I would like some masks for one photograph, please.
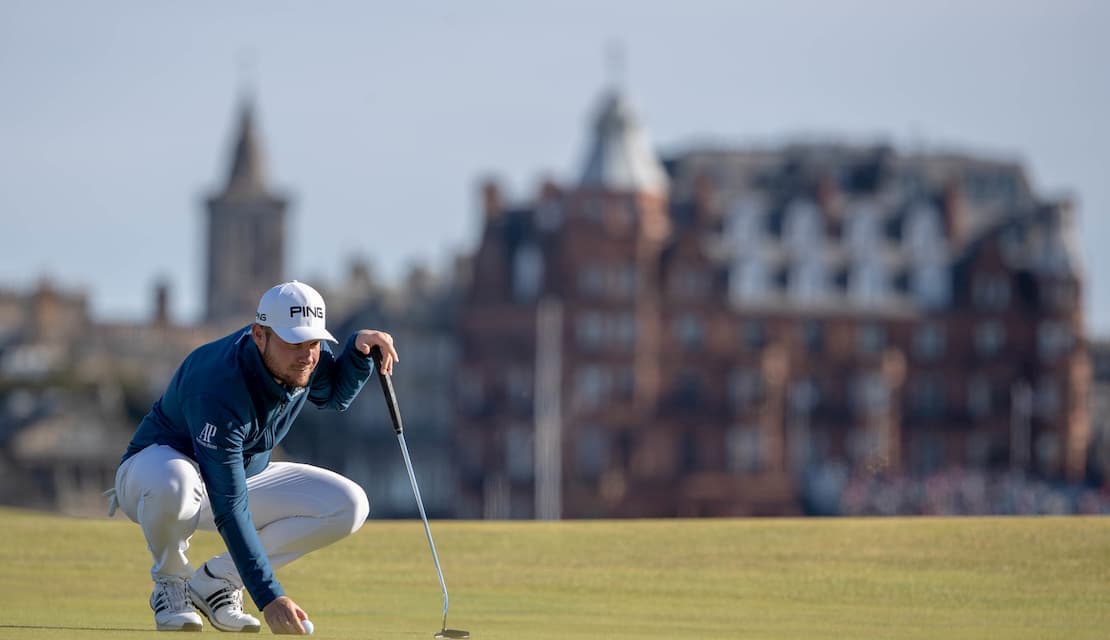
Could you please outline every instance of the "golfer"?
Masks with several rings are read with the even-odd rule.
[[[294,280],[274,287],[261,297],[254,324],[193,351],[178,368],[166,390],[139,425],[117,470],[114,489],[109,492],[110,514],[118,508],[141,527],[153,559],[151,604],[157,630],[201,631],[200,610],[217,630],[259,632],[260,621],[243,611],[242,590],[244,586],[273,633],[305,634],[302,622],[309,617],[284,591],[273,570],[357,531],[370,513],[366,494],[356,483],[328,470],[304,464],[270,461],[271,450],[281,442],[307,401],[321,408],[346,410],[372,372],[371,348],[378,345],[382,352],[382,371],[389,374],[398,358],[390,334],[365,329],[352,335],[336,355],[327,343],[338,343],[325,327],[325,304],[317,290]],[[198,529],[218,531],[228,550],[193,568],[186,554],[192,534]]]

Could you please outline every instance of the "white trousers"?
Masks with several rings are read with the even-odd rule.
[[[310,552],[335,542],[358,530],[369,515],[369,504],[365,492],[354,482],[331,471],[305,464],[272,461],[261,473],[247,479],[248,506],[266,554],[274,570]],[[186,555],[191,537],[196,529],[216,531],[212,511],[197,463],[166,445],[151,445],[126,460],[116,472],[115,489],[120,510],[141,526],[154,562],[151,571],[152,576],[191,577],[194,571]],[[227,551],[207,561],[208,571],[241,587],[243,583]]]

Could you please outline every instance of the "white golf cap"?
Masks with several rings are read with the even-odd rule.
[[[321,295],[312,287],[295,280],[272,287],[261,297],[256,314],[256,323],[270,328],[285,342],[294,344],[315,340],[327,340],[335,343],[339,343],[325,327],[325,304]]]

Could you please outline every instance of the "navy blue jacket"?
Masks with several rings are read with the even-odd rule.
[[[319,361],[307,388],[290,388],[277,382],[266,369],[248,328],[197,348],[180,365],[164,393],[138,427],[122,460],[153,444],[168,445],[197,462],[206,487],[216,525],[252,599],[260,610],[284,593],[264,551],[248,509],[246,479],[267,467],[272,449],[282,441],[307,400],[322,408],[346,410],[372,372],[372,359],[354,348],[354,334],[348,339],[344,349],[335,357],[322,342]]]

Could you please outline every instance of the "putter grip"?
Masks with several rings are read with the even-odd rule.
[[[372,346],[370,354],[374,363],[374,368],[377,373],[387,407],[389,411],[395,433],[400,435],[403,431],[403,426],[391,378],[391,376],[381,373],[382,352],[378,346]]]

